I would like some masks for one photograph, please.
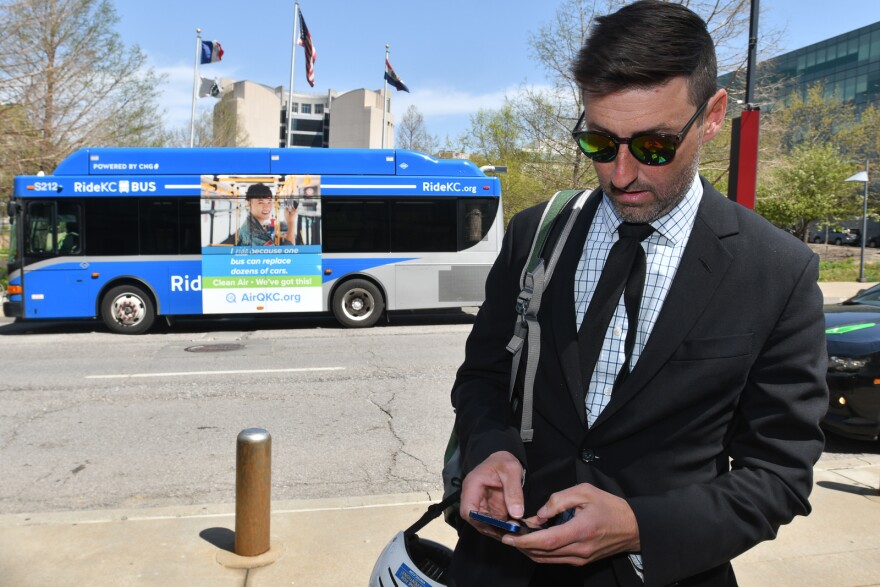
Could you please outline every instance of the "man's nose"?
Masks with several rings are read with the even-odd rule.
[[[635,158],[629,150],[628,145],[620,145],[617,156],[610,164],[614,166],[611,180],[614,186],[623,189],[637,179],[640,164]]]

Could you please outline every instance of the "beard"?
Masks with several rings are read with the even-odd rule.
[[[691,161],[672,177],[666,189],[661,191],[651,184],[637,180],[625,187],[625,191],[646,191],[651,193],[655,196],[654,201],[645,206],[632,206],[621,202],[619,197],[622,191],[609,182],[599,181],[603,191],[608,195],[613,207],[617,213],[624,221],[632,223],[650,223],[666,214],[679,204],[686,194],[698,170],[702,145],[699,145]]]

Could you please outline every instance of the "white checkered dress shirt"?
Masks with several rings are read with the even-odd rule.
[[[703,187],[696,175],[683,200],[667,214],[651,223],[656,230],[641,243],[646,252],[646,280],[640,307],[638,330],[629,369],[634,368],[655,324],[678,267],[693,227],[697,209],[703,194]],[[616,213],[605,195],[591,225],[575,277],[575,296],[576,328],[579,328],[596,288],[598,281],[612,245],[618,240],[617,228],[623,221]],[[624,344],[626,339],[628,324],[624,303],[621,296],[605,337],[586,396],[586,413],[589,425],[593,424],[609,401],[616,377],[625,360]]]

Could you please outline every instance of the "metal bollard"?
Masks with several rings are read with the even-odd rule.
[[[255,556],[263,554],[270,550],[270,506],[271,474],[271,437],[267,430],[259,428],[249,428],[240,432],[237,438],[235,545],[235,554],[242,556]]]

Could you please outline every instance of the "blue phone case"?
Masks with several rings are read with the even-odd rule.
[[[500,520],[480,512],[472,510],[469,514],[472,519],[501,529],[508,532],[515,533],[520,533],[523,528],[519,523]]]

